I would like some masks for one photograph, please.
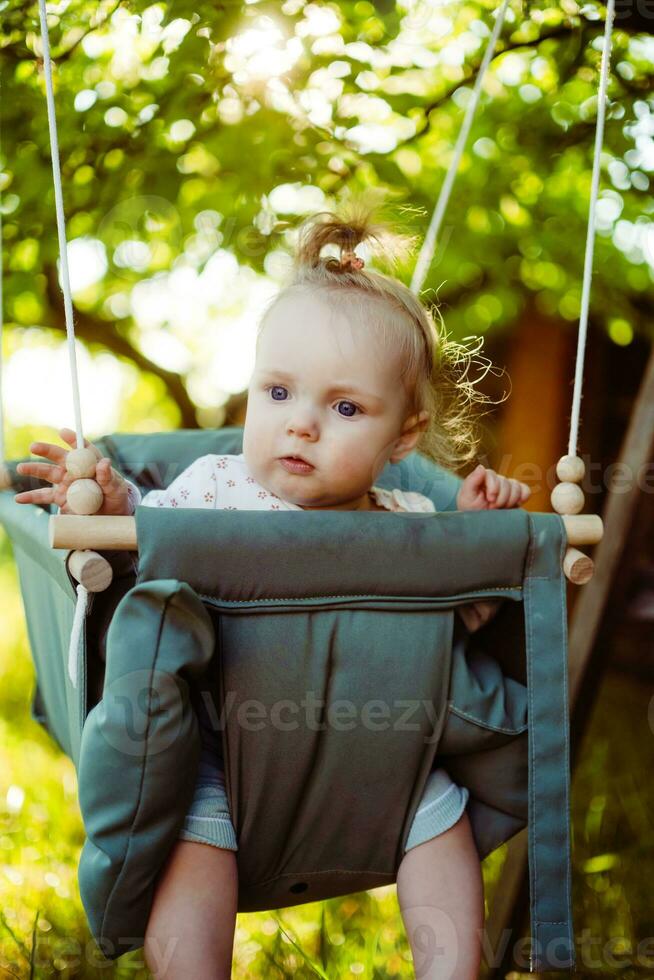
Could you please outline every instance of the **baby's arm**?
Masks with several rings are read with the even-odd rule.
[[[517,480],[504,477],[480,464],[465,478],[457,496],[457,510],[505,509],[519,506],[527,500],[531,492],[527,485]],[[474,632],[491,620],[500,607],[502,600],[486,600],[459,607],[458,612],[469,631]]]

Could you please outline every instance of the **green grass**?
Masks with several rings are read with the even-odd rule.
[[[106,960],[90,936],[77,886],[77,861],[85,835],[76,798],[77,784],[74,766],[30,716],[33,673],[14,567],[6,536],[0,531],[0,594],[3,598],[0,643],[0,980],[6,977],[121,978],[147,979],[142,950],[123,956],[118,962]],[[573,787],[574,891],[575,923],[578,940],[585,928],[598,940],[594,952],[610,943],[616,967],[604,956],[597,968],[581,968],[574,976],[654,977],[654,941],[650,959],[636,955],[638,942],[654,934],[654,908],[648,883],[654,870],[653,826],[654,792],[649,774],[654,770],[654,740],[646,718],[651,692],[644,684],[617,674],[607,674],[586,736]],[[322,902],[275,911],[239,915],[236,928],[234,978],[355,978],[385,980],[413,977],[411,958],[401,919],[394,885]],[[483,864],[487,908],[507,850],[502,846]],[[638,968],[624,965],[630,950]]]

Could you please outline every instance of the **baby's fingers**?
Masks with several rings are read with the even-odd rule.
[[[33,476],[39,479],[43,479],[53,483],[59,483],[64,479],[66,472],[64,466],[38,462],[22,462],[16,465],[16,471],[21,475]]]
[[[21,492],[14,496],[14,500],[20,504],[50,504],[54,502],[54,488],[41,488],[34,490]]]
[[[100,460],[96,467],[96,480],[105,492],[116,489],[122,485],[124,481],[112,468],[110,459],[105,457]]]
[[[485,490],[487,501],[492,505],[497,505],[498,498],[500,494],[501,487],[500,478],[494,470],[490,469],[486,469],[485,474]]]
[[[528,499],[531,494],[530,488],[526,485],[515,479],[508,480],[509,488],[509,493],[508,500],[505,506],[508,508],[515,508]]]
[[[29,449],[32,454],[42,456],[51,460],[55,463],[65,465],[65,460],[68,450],[62,447],[50,443],[34,442],[30,444]]]
[[[102,458],[96,468],[96,479],[106,497],[113,503],[122,502],[127,498],[128,490],[128,486],[125,480],[118,472],[113,469],[109,458]]]
[[[514,486],[512,495],[512,502],[510,506],[519,506],[523,503],[530,497],[531,493],[529,486],[517,480],[513,480],[512,482]],[[514,497],[516,502],[513,502]]]

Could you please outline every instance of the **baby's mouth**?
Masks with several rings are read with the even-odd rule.
[[[287,471],[295,473],[309,473],[314,469],[313,465],[299,456],[289,456],[280,458],[281,463]]]

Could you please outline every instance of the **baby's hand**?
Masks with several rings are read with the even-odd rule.
[[[16,495],[14,499],[19,503],[54,504],[60,507],[62,514],[72,513],[67,504],[67,491],[74,478],[67,472],[65,463],[68,450],[62,447],[46,443],[35,442],[30,445],[30,452],[47,458],[53,463],[35,462],[24,462],[17,465],[17,472],[51,482],[53,486],[23,492]],[[97,448],[85,440],[84,445],[94,451],[98,460],[96,467],[95,479],[101,488],[104,496],[102,507],[96,513],[100,515],[131,515],[133,511],[129,497],[128,484],[119,473],[112,469],[110,459],[104,458]],[[71,429],[63,428],[59,430],[60,437],[73,448],[76,448],[76,434]]]
[[[501,606],[503,600],[485,600],[457,607],[457,611],[470,633],[475,632],[491,620],[495,615]]]
[[[527,485],[517,480],[500,475],[480,464],[465,478],[457,496],[457,510],[507,509],[519,506],[529,498],[531,491]]]

